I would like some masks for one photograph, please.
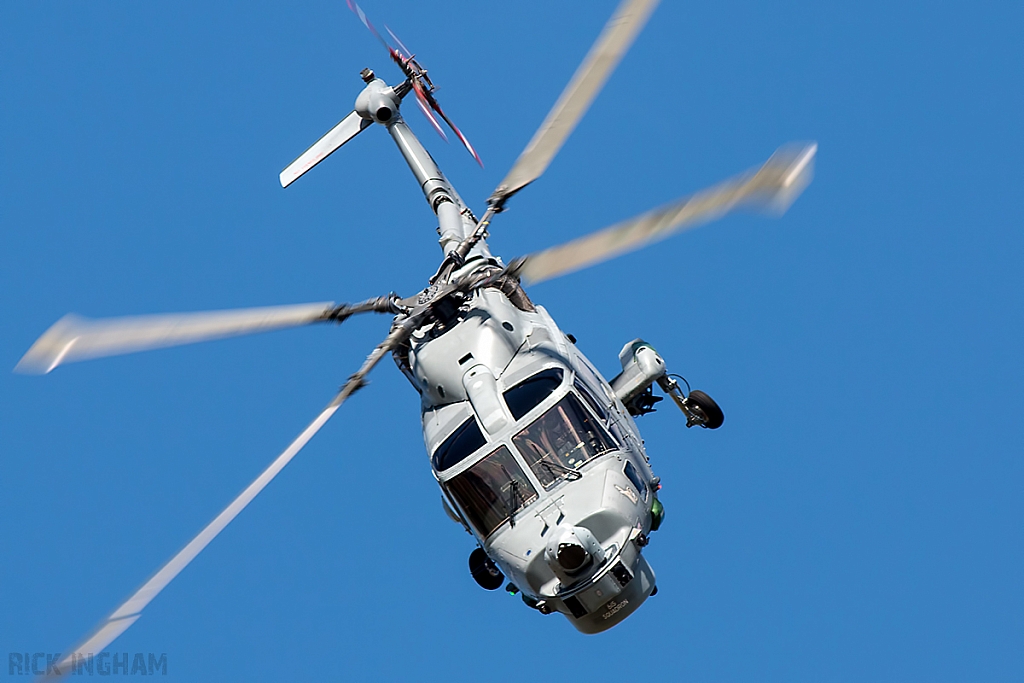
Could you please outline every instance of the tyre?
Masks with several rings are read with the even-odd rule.
[[[469,568],[472,576],[477,583],[486,590],[495,590],[501,587],[504,582],[504,575],[481,548],[477,548],[470,554],[469,561]]]
[[[702,426],[711,429],[718,429],[724,422],[724,413],[715,401],[707,394],[699,390],[692,390],[689,394],[687,400],[698,408],[704,413],[706,420]]]

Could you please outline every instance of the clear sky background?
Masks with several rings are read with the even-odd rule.
[[[719,400],[728,418],[720,431],[689,430],[671,405],[640,421],[668,514],[646,551],[661,591],[620,626],[599,636],[581,636],[560,615],[542,616],[511,596],[479,590],[465,568],[474,541],[444,516],[418,431],[418,396],[388,362],[269,488],[156,600],[113,649],[168,654],[170,680],[381,680],[1012,681],[1024,679],[1024,452],[1021,344],[1024,277],[1021,2],[664,2],[555,162],[494,224],[492,248],[507,258],[581,235],[759,164],[787,140],[819,140],[817,178],[784,218],[737,215],[618,260],[530,289],[607,377],[617,373],[619,347],[639,335],[654,344],[675,370]],[[2,3],[0,9],[0,366],[11,368],[39,334],[66,312],[103,316],[337,300],[419,291],[439,261],[434,218],[385,131],[371,129],[286,191],[277,172],[351,109],[365,65],[394,83],[399,73],[341,0],[332,2]],[[299,433],[387,330],[385,318],[360,318],[337,328],[309,328],[68,366],[42,378],[0,373],[0,678],[7,677],[7,652],[65,652],[211,519]],[[614,8],[614,1],[484,3],[365,0],[371,19],[391,26],[431,70],[442,105],[473,141],[487,166],[482,171],[460,147],[442,142],[415,110],[406,117],[463,195],[477,210],[525,145]]]

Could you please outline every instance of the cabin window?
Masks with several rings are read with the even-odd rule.
[[[627,460],[624,469],[624,473],[636,489],[640,497],[640,499],[646,501],[647,499],[648,488],[640,476],[633,464],[633,463]]]
[[[515,436],[513,442],[544,487],[548,489],[563,478],[574,479],[579,478],[578,470],[593,458],[616,448],[612,439],[598,422],[585,410],[577,397],[569,394]]]
[[[585,384],[579,381],[576,381],[575,386],[576,390],[588,405],[601,420],[607,421],[607,415],[605,411],[600,405],[598,401],[593,394]]]
[[[462,473],[445,483],[447,488],[467,516],[468,520],[482,536],[486,537],[521,510],[537,499],[537,492],[506,446],[501,447]]]
[[[557,389],[562,384],[563,372],[558,368],[552,368],[540,372],[504,392],[504,399],[514,419],[518,421]]]
[[[485,439],[475,419],[471,417],[454,431],[435,451],[432,460],[435,471],[444,471],[461,462],[485,444]]]

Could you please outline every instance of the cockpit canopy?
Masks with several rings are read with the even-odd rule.
[[[571,391],[513,435],[510,443],[500,444],[473,466],[442,483],[480,536],[487,536],[538,498],[538,488],[549,490],[562,481],[580,479],[582,467],[595,457],[620,448],[595,414],[588,409],[576,394]],[[518,422],[560,387],[564,376],[561,369],[553,368],[541,372],[504,392],[504,399]],[[443,472],[453,467],[484,447],[486,441],[475,419],[470,418],[438,447],[432,459],[436,471]],[[588,406],[594,400],[584,392]]]
[[[557,390],[562,383],[564,374],[561,368],[549,368],[538,373],[503,392],[503,398],[514,420],[518,421],[552,393]],[[439,472],[447,470],[461,462],[485,445],[485,438],[475,419],[471,417],[454,431],[435,451],[432,457],[433,468]]]
[[[598,422],[585,410],[577,397],[572,394],[568,394],[513,438],[513,443],[543,487],[549,489],[562,478],[579,479],[578,470],[593,458],[616,448],[610,436]]]
[[[513,515],[537,499],[538,493],[508,448],[503,445],[470,468],[447,482],[447,488],[468,517],[468,522],[485,538]]]

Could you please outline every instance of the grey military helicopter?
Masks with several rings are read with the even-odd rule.
[[[599,633],[621,622],[657,591],[654,572],[641,553],[665,515],[657,496],[659,487],[634,418],[654,410],[656,385],[682,411],[688,427],[718,428],[724,413],[706,393],[682,388],[653,346],[636,338],[619,353],[622,372],[607,382],[543,308],[533,302],[522,287],[582,269],[745,206],[783,212],[810,181],[816,144],[783,146],[762,166],[670,204],[570,242],[506,262],[491,253],[486,242],[492,220],[518,192],[542,175],[653,11],[658,0],[623,0],[535,135],[488,200],[485,213],[478,219],[418,140],[400,112],[410,92],[435,129],[443,134],[438,115],[479,162],[475,149],[437,104],[427,72],[389,29],[394,46],[380,34],[351,0],[349,6],[386,48],[405,79],[392,87],[367,68],[353,111],[280,173],[281,186],[289,185],[362,131],[378,124],[392,136],[437,220],[443,259],[424,290],[406,299],[393,293],[355,304],[320,303],[227,311],[90,320],[70,315],[55,323],[26,353],[16,370],[46,373],[67,362],[317,323],[340,323],[354,314],[374,312],[393,316],[390,331],[318,416],[250,486],[60,663],[65,672],[87,655],[100,652],[137,620],[145,606],[226,527],[308,442],[349,397],[366,384],[367,375],[388,353],[420,396],[424,439],[445,512],[477,541],[469,559],[471,576],[485,589],[506,588],[542,614],[561,613],[582,633]]]

